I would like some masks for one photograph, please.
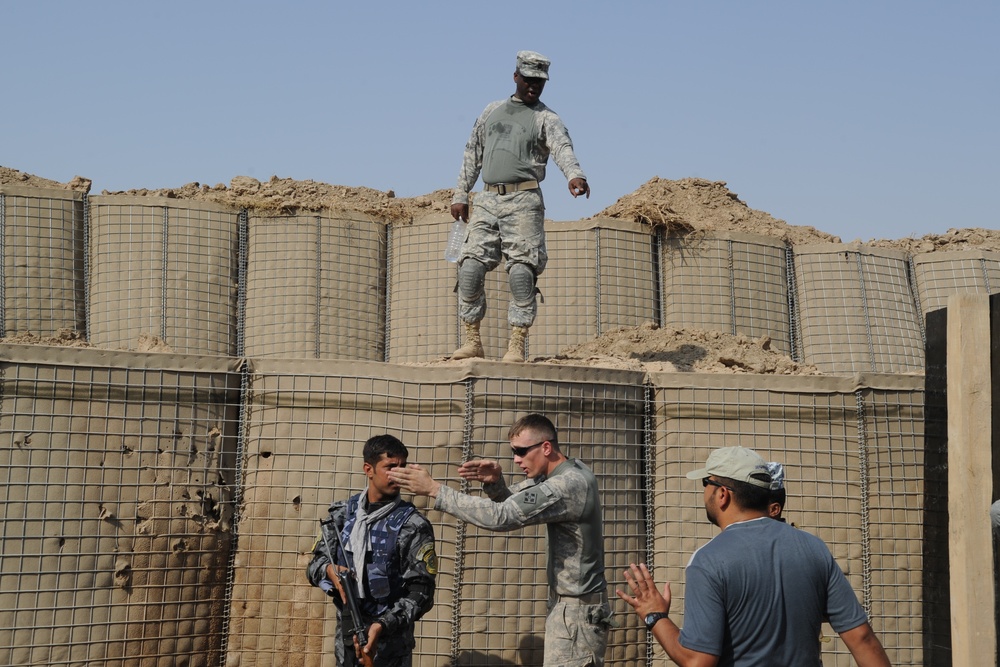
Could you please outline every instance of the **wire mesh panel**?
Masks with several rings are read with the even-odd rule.
[[[795,247],[795,277],[802,349],[801,359],[827,372],[838,373],[870,372],[903,373],[923,370],[923,341],[918,313],[910,283],[907,256],[901,252],[837,244]]]
[[[457,283],[457,264],[445,261],[443,255],[453,220],[449,214],[438,214],[419,219],[410,224],[393,225],[390,230],[391,242],[389,261],[387,360],[396,363],[423,361],[449,356],[459,345],[458,301],[455,291]],[[491,338],[487,334],[485,343]]]
[[[869,464],[871,569],[871,612],[875,631],[896,665],[925,665],[922,638],[923,631],[924,577],[923,557],[924,479],[925,462],[923,392],[918,388],[896,390],[864,391],[865,431]]]
[[[595,472],[602,501],[606,579],[613,609],[619,607],[613,592],[627,564],[644,559],[646,546],[644,457],[645,437],[645,391],[640,373],[607,370],[581,374],[578,369],[563,368],[556,372],[528,372],[519,366],[515,375],[509,366],[494,365],[495,371],[484,364],[473,384],[473,405],[470,456],[500,460],[508,485],[524,479],[513,465],[506,433],[517,418],[536,411],[549,417],[557,428],[561,450],[569,457],[578,458]],[[545,568],[547,543],[546,528],[539,526],[498,534],[471,525],[466,528],[457,628],[458,640],[457,665],[541,665],[548,590]],[[605,665],[634,665],[645,653],[646,633],[633,613],[614,616],[619,626],[610,631]]]
[[[632,327],[657,319],[656,290],[653,247],[654,238],[649,226],[620,220],[598,219],[576,222],[546,223],[546,242],[549,259],[545,270],[537,282],[540,292],[538,316],[528,339],[530,356],[554,356],[567,347],[594,339],[605,332],[624,327]]]
[[[443,480],[455,476],[454,467],[462,458],[466,395],[460,369],[407,369],[366,362],[299,361],[263,360],[255,366],[247,415],[244,488],[230,621],[229,664],[282,665],[332,665],[337,611],[324,592],[310,586],[304,575],[322,520],[333,500],[343,500],[367,487],[363,470],[362,445],[371,436],[387,432],[400,438],[409,449],[409,462],[418,463]],[[434,608],[417,624],[419,664],[448,665],[451,655],[457,536],[456,520],[426,509],[426,501],[416,502],[434,526],[439,564]]]
[[[0,283],[0,337],[22,332],[42,336],[53,336],[64,330],[86,332],[86,322],[83,260],[84,244],[84,197],[82,193],[58,189],[46,189],[0,185],[0,242],[2,246]]]
[[[0,665],[219,665],[224,644],[225,590],[230,541],[239,387],[232,361],[40,347],[0,346],[0,505],[3,546],[0,556]]]
[[[878,632],[885,625],[900,627],[893,605],[917,605],[918,591],[872,587],[871,561],[880,569],[893,561],[896,545],[911,554],[913,543],[894,545],[885,535],[890,531],[880,498],[875,504],[877,527],[868,526],[866,479],[884,470],[869,472],[864,455],[867,446],[882,466],[882,449],[902,440],[914,446],[913,402],[920,397],[920,378],[882,378],[880,388],[870,390],[871,443],[865,441],[854,382],[838,377],[731,377],[658,374],[651,375],[654,387],[653,418],[654,439],[651,455],[653,526],[653,560],[659,584],[671,580],[678,626],[683,620],[684,570],[693,552],[718,532],[705,518],[703,491],[699,483],[685,478],[687,472],[702,467],[710,452],[719,447],[739,445],[754,449],[764,458],[785,464],[788,499],[784,516],[789,522],[824,539],[864,605],[873,611],[873,624]],[[921,664],[899,661],[912,658],[920,640],[919,628],[909,627],[893,636],[894,647],[906,647],[889,653],[894,664]],[[822,644],[824,665],[852,665],[847,650],[836,636]],[[909,493],[894,500],[893,509],[907,515],[910,526],[922,507],[920,496]],[[657,664],[667,664],[664,655],[657,649]],[[884,596],[879,605],[870,604],[876,593]],[[828,625],[823,625],[825,638],[833,634]],[[877,570],[875,580],[890,582]],[[870,528],[875,539],[869,543],[866,536]],[[918,465],[910,453],[911,466]]]
[[[249,214],[249,253],[247,270],[245,324],[245,354],[258,358],[277,357],[333,358],[382,361],[385,353],[385,287],[386,237],[384,224],[354,212],[329,211],[315,214],[269,216],[253,213]]]
[[[160,339],[175,352],[229,356],[236,353],[236,326],[238,213],[211,202],[187,202],[164,198],[107,195],[90,198],[90,339],[96,346],[117,349],[140,349],[140,340],[150,336]]]
[[[915,280],[922,314],[945,307],[948,296],[961,292],[969,292],[990,294],[1000,292],[1000,253],[977,250],[928,253],[913,257]]]
[[[787,355],[791,353],[790,326],[787,283],[786,250],[784,243],[769,237],[729,232],[710,235],[693,234],[678,238],[668,238],[661,248],[663,273],[662,282],[663,324],[670,327],[709,329],[734,334],[740,333],[757,338],[763,336],[771,338],[775,350]]]

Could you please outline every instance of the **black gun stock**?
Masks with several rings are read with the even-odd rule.
[[[349,634],[357,640],[362,648],[368,643],[368,629],[363,620],[357,600],[357,575],[349,561],[337,528],[332,518],[321,522],[321,534],[326,554],[330,561],[343,590],[352,625],[349,629]],[[347,570],[338,570],[325,531],[326,525],[330,527],[337,541],[338,548],[343,556]],[[373,658],[362,651],[360,659],[363,667],[373,667]],[[331,588],[327,593],[332,596],[336,590]]]

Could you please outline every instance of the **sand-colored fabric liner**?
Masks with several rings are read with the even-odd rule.
[[[265,216],[255,211],[248,216],[249,257],[247,261],[245,323],[245,355],[255,357],[291,357],[342,358],[384,361],[385,313],[386,231],[385,224],[354,212]]]
[[[487,361],[428,366],[343,361],[262,359],[244,362],[201,356],[4,345],[0,347],[1,428],[16,435],[4,458],[7,537],[23,533],[24,550],[0,555],[4,596],[50,586],[28,552],[62,554],[60,586],[77,592],[78,612],[64,622],[88,639],[70,640],[66,655],[130,655],[134,664],[158,664],[166,655],[195,664],[215,664],[222,649],[228,664],[321,665],[331,653],[335,627],[332,605],[302,577],[319,521],[330,502],[363,488],[359,444],[375,431],[398,434],[410,448],[411,458],[457,489],[456,463],[475,456],[498,458],[510,469],[505,430],[518,415],[541,410],[559,423],[564,450],[587,461],[599,477],[604,507],[609,590],[622,582],[620,573],[631,561],[650,559],[675,585],[678,618],[683,617],[683,566],[692,551],[713,534],[700,505],[701,492],[682,476],[716,446],[742,443],[786,464],[789,477],[788,519],[826,539],[860,595],[870,589],[873,620],[887,644],[920,661],[922,377],[859,375],[851,378],[644,371],[549,364],[513,365]],[[420,664],[540,664],[545,592],[543,528],[496,534],[457,522],[420,501],[435,527],[441,564],[435,608],[418,626]],[[50,656],[59,633],[48,636],[35,627],[40,610],[13,596],[0,614],[19,658]],[[612,631],[607,664],[630,665],[645,658],[647,637],[634,614],[619,609],[620,627]],[[238,516],[238,544],[228,570],[229,519]],[[867,479],[869,510],[860,511],[861,477]],[[221,609],[227,577],[232,574],[231,607]],[[243,362],[249,372],[244,405],[240,391]],[[832,659],[845,653],[836,641],[824,649]],[[65,511],[77,484],[83,501]],[[239,478],[242,491],[238,512],[231,502]],[[83,585],[95,567],[100,576],[94,585]],[[74,516],[75,534],[59,531]],[[108,616],[102,635],[90,626]],[[228,614],[228,635],[216,622]],[[235,443],[245,437],[239,461]]]
[[[128,197],[90,197],[90,340],[99,347],[123,348],[143,334],[159,336],[176,352],[235,356],[236,352],[237,246],[237,212],[213,204]]]

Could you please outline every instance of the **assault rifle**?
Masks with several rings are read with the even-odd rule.
[[[345,604],[350,616],[352,625],[349,629],[349,633],[359,644],[362,648],[368,643],[368,626],[364,623],[357,600],[357,576],[347,557],[339,532],[332,517],[325,521],[321,520],[321,533],[325,552],[334,570],[344,592]],[[339,570],[329,544],[325,529],[328,525],[336,538],[339,551],[344,557],[344,561],[347,565],[347,570]],[[373,667],[373,657],[361,651],[360,661],[363,667]],[[332,584],[328,587],[322,587],[329,596],[333,596],[337,591]]]

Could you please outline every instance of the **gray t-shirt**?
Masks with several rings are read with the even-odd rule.
[[[855,628],[868,620],[854,592],[824,542],[815,536],[786,524],[765,517],[731,525],[693,554],[686,570],[684,622],[679,641],[686,648],[719,656],[719,667],[768,665],[775,667],[819,664],[819,641],[821,624],[826,618],[837,633]]]

